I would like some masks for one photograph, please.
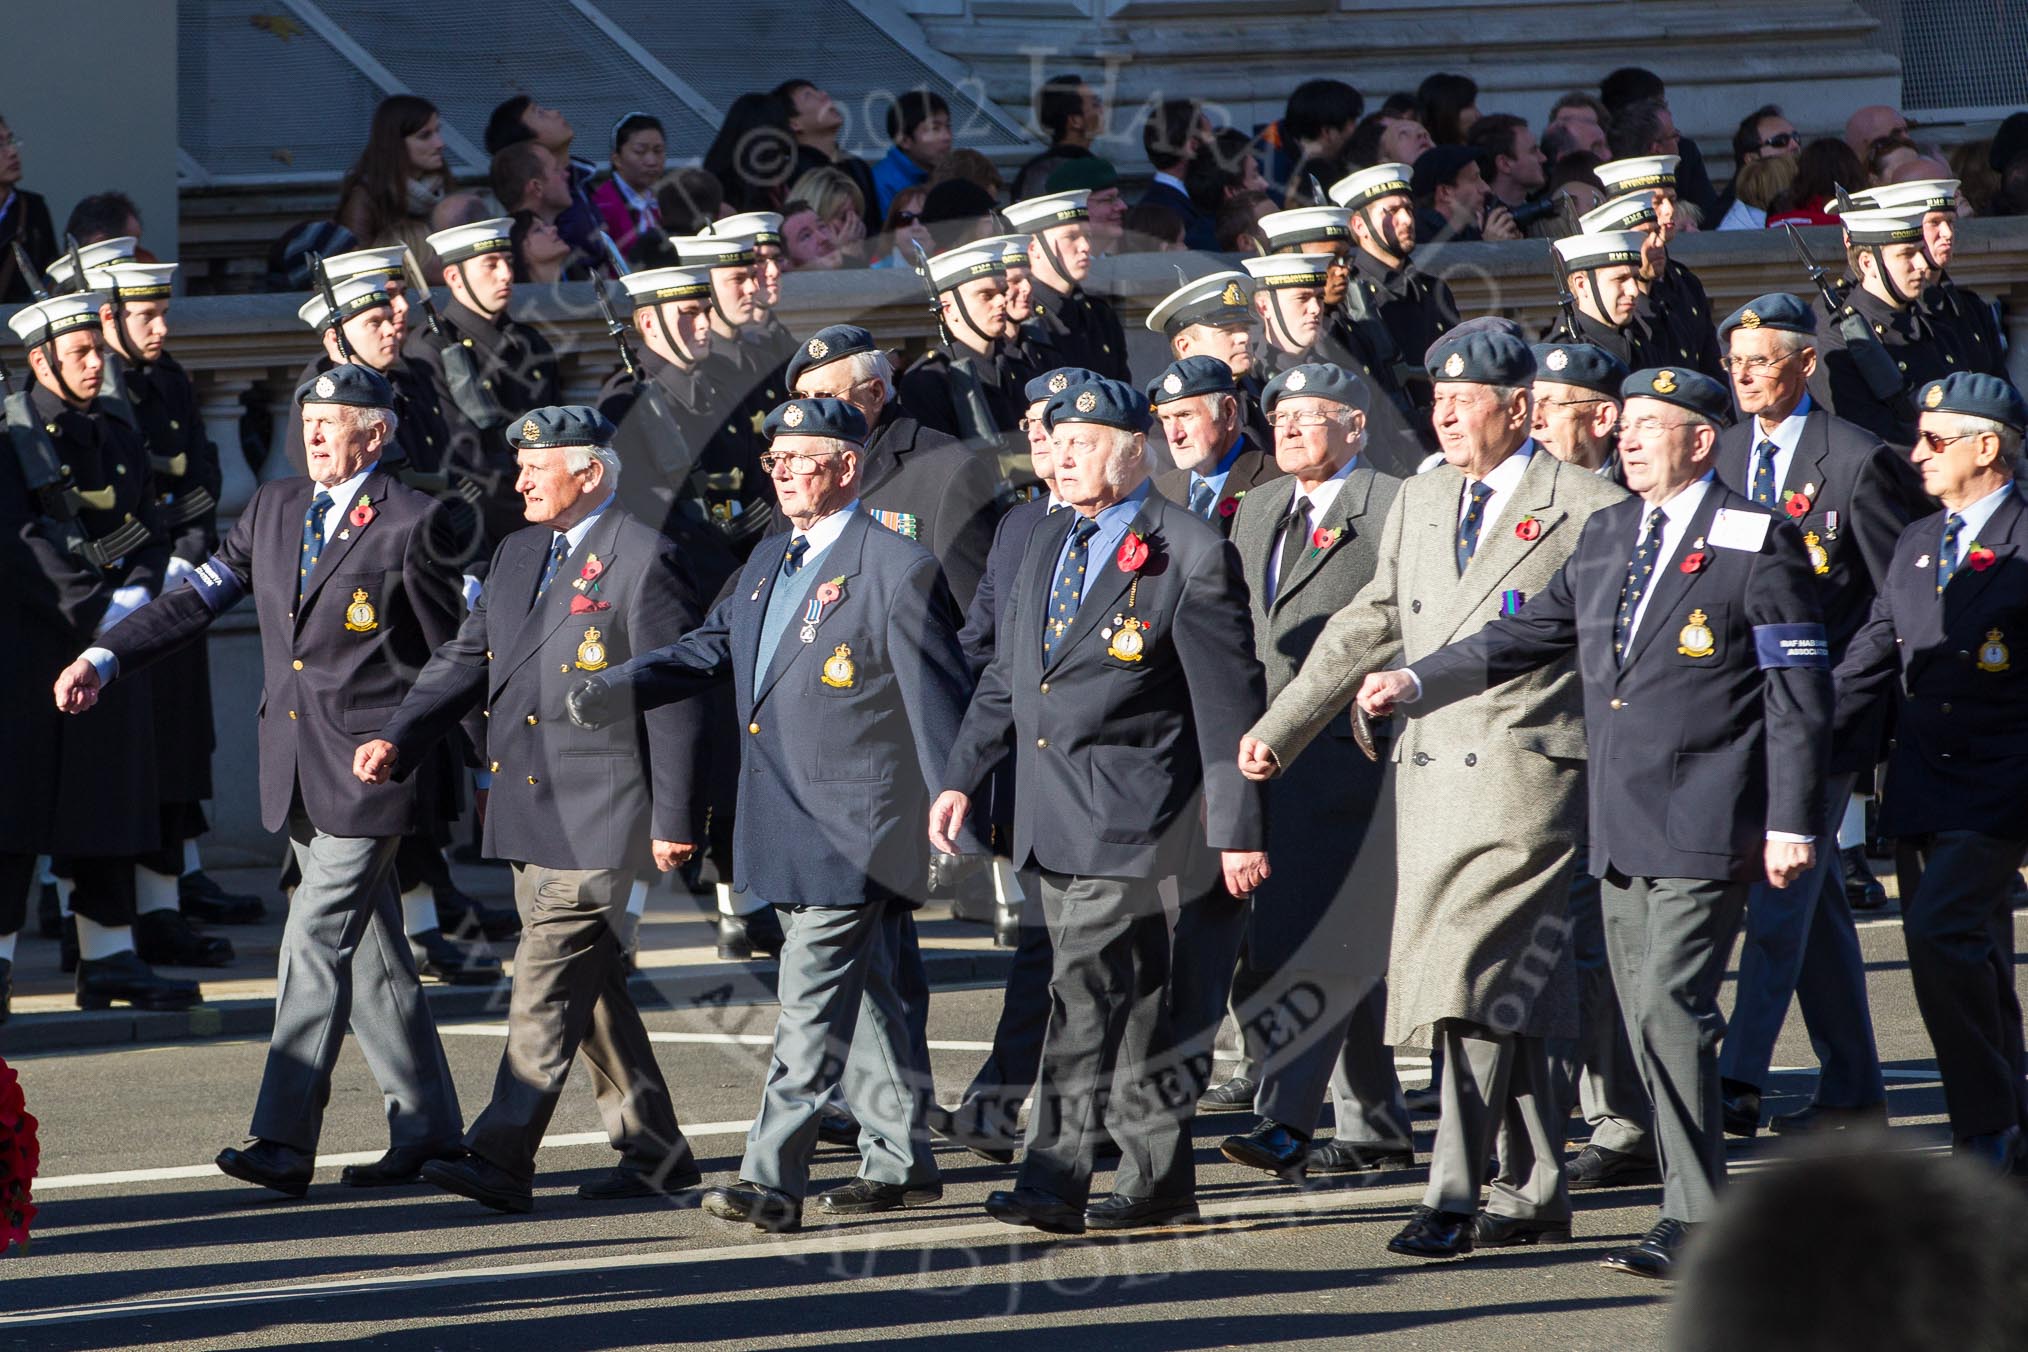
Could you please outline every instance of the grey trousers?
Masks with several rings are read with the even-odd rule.
[[[1627,1031],[1606,950],[1599,881],[1581,871],[1573,876],[1569,909],[1573,958],[1579,981],[1579,1036],[1574,1039],[1549,1039],[1548,1048],[1561,1108],[1554,1120],[1568,1128],[1569,1106],[1575,1102],[1590,1131],[1589,1142],[1606,1150],[1653,1158],[1652,1111]]]
[[[960,1098],[960,1124],[970,1130],[1016,1144],[1021,1140],[1020,1110],[1035,1082],[1049,1011],[1048,990],[1053,954],[1035,873],[1023,871],[1020,934],[989,1054]]]
[[[1885,1094],[1867,999],[1863,959],[1844,889],[1835,831],[1850,794],[1852,776],[1834,776],[1828,788],[1826,819],[1819,829],[1816,867],[1785,890],[1754,884],[1748,897],[1735,1000],[1720,1060],[1721,1077],[1765,1090],[1777,1037],[1785,1023],[1792,995],[1803,1015],[1820,1068],[1816,1102],[1829,1106],[1856,1107],[1884,1102]]]
[[[349,1024],[383,1094],[393,1145],[410,1146],[449,1143],[458,1137],[462,1121],[457,1096],[432,1016],[423,998],[390,873],[399,838],[347,838],[320,833],[300,814],[289,819],[290,842],[300,877],[289,904],[279,957],[274,1031],[250,1130],[252,1135],[314,1154],[344,1033]]]
[[[1328,973],[1295,972],[1270,978],[1254,998],[1265,997],[1282,1015],[1270,1022],[1241,1015],[1242,1037],[1261,1047],[1255,1108],[1259,1115],[1307,1136],[1315,1135],[1327,1085],[1333,1100],[1337,1140],[1393,1149],[1412,1149],[1413,1133],[1390,1047],[1384,1042],[1386,988],[1383,980],[1361,989],[1361,983],[1336,980]],[[1276,1027],[1288,1028],[1305,1014],[1313,997],[1320,1012],[1315,1022],[1281,1046],[1272,1046]]]
[[[1689,1223],[1710,1219],[1725,1171],[1718,1051],[1726,1029],[1717,994],[1740,926],[1749,884],[1713,880],[1673,878],[1631,878],[1615,873],[1602,880],[1601,893],[1607,948],[1619,997],[1654,1113],[1655,1141],[1665,1185],[1660,1216]]]
[[[1568,1221],[1571,1211],[1563,1163],[1564,1124],[1554,1114],[1562,1099],[1557,1091],[1544,1038],[1500,1032],[1465,1020],[1445,1019],[1435,1023],[1435,1038],[1444,1055],[1440,1080],[1441,1116],[1432,1150],[1425,1204],[1443,1212],[1468,1213],[1477,1210],[1487,1155],[1497,1153],[1498,1169],[1484,1205],[1489,1214],[1531,1220]]]
[[[882,1183],[923,1186],[938,1179],[925,1112],[932,1093],[927,1046],[917,1035],[896,978],[914,920],[905,904],[891,902],[845,907],[779,907],[785,935],[778,976],[779,1019],[761,1105],[748,1134],[740,1178],[802,1198],[808,1191],[810,1163],[825,1102],[837,1088],[860,1127],[861,1176]]]
[[[496,1074],[492,1098],[468,1131],[464,1142],[472,1152],[525,1181],[533,1177],[536,1152],[579,1052],[593,1074],[595,1095],[610,1138],[627,1166],[657,1176],[694,1164],[691,1148],[681,1133],[647,1030],[627,988],[624,956],[636,923],[627,910],[633,870],[560,870],[514,863],[515,900],[523,925],[515,958],[506,1047]]]
[[[1168,1005],[1169,931],[1154,881],[1042,873],[1041,894],[1054,948],[1050,1013],[1017,1186],[1041,1190],[1079,1208],[1089,1201],[1097,1146],[1107,1128],[1123,1150],[1113,1192],[1137,1198],[1188,1198],[1194,1196],[1194,1172],[1187,1127],[1195,1096],[1174,1057]]]

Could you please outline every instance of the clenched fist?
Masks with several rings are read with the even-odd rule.
[[[596,676],[585,680],[566,696],[566,708],[571,721],[579,727],[589,730],[601,728],[612,720],[612,693],[609,684]]]

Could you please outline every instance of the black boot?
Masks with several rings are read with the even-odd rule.
[[[200,1003],[202,998],[196,982],[159,976],[130,949],[104,959],[79,961],[76,980],[76,1001],[82,1009],[105,1009],[116,1003],[125,1003],[142,1010],[183,1010]]]
[[[66,974],[75,973],[78,968],[80,957],[79,944],[75,916],[65,915],[61,919],[60,956],[60,970]]]
[[[261,923],[266,917],[266,905],[259,896],[230,893],[200,868],[182,874],[178,880],[178,908],[186,918],[202,923],[232,925],[251,925]]]
[[[12,961],[0,958],[0,1025],[4,1025],[11,1015],[11,995]]]
[[[226,967],[234,961],[234,951],[229,940],[198,933],[179,910],[166,909],[139,913],[132,926],[137,954],[147,963],[167,966]]]
[[[1021,939],[1021,911],[1018,903],[996,902],[994,909],[994,944],[997,949],[1017,949]]]
[[[743,960],[779,957],[784,938],[779,919],[771,907],[742,916],[726,916],[721,913],[718,920],[717,957],[726,960]]]
[[[39,885],[37,910],[38,932],[43,939],[54,939],[59,937],[62,931],[62,920],[58,890],[54,882],[44,882]]]
[[[1871,872],[1864,847],[1856,845],[1844,848],[1840,856],[1848,905],[1856,912],[1878,911],[1886,906],[1887,899],[1884,887]]]
[[[451,985],[493,985],[503,980],[503,970],[497,957],[480,944],[463,943],[448,938],[441,930],[431,929],[407,937],[420,975],[435,978]]]
[[[521,925],[518,913],[511,909],[489,907],[464,893],[453,884],[447,883],[432,889],[436,904],[440,928],[444,934],[466,940],[482,937],[489,941],[513,938],[519,934]]]

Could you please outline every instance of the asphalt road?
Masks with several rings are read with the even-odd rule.
[[[1294,1189],[1223,1162],[1216,1143],[1252,1120],[1232,1113],[1197,1119],[1203,1225],[1093,1240],[1040,1237],[987,1219],[979,1202],[1010,1173],[952,1148],[940,1152],[946,1195],[937,1206],[831,1225],[812,1213],[801,1235],[772,1237],[704,1215],[694,1199],[584,1203],[573,1189],[613,1161],[582,1076],[567,1091],[543,1152],[534,1214],[509,1218],[425,1187],[363,1193],[338,1186],[334,1161],[297,1202],[216,1175],[208,1161],[242,1136],[265,1049],[261,1043],[217,1041],[32,1057],[16,1062],[42,1131],[41,1212],[31,1253],[0,1259],[0,1348],[297,1347],[337,1341],[371,1348],[814,1347],[878,1341],[896,1352],[980,1334],[1053,1339],[1065,1348],[1360,1347],[1370,1349],[1659,1347],[1672,1312],[1666,1287],[1600,1269],[1596,1257],[1651,1225],[1659,1188],[1580,1194],[1574,1243],[1485,1253],[1443,1265],[1398,1258],[1383,1248],[1421,1195],[1422,1170],[1383,1175],[1362,1186]],[[651,1014],[663,1064],[709,1180],[731,1178],[758,1092],[774,1008],[760,1005]],[[1941,1097],[1908,982],[1898,922],[1862,929],[1898,1145],[1932,1149],[1942,1142]],[[974,1070],[998,1012],[998,991],[964,989],[935,995],[930,1023],[936,1081],[948,1102]],[[338,1069],[322,1150],[374,1158],[386,1143],[378,1090],[349,1045]],[[498,1024],[447,1027],[446,1044],[468,1119],[483,1105],[502,1044]],[[1808,1046],[1793,1018],[1778,1056],[1770,1113],[1801,1105],[1810,1090]],[[1731,1144],[1739,1172],[1778,1165],[1778,1141]],[[854,1157],[831,1149],[819,1154],[815,1191],[849,1179]],[[1416,1052],[1402,1052],[1404,1082],[1426,1079]]]

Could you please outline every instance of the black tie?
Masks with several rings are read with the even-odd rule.
[[[1631,559],[1615,624],[1615,662],[1623,662],[1633,634],[1635,618],[1642,598],[1651,579],[1660,543],[1662,512],[1659,507],[1650,507],[1644,519],[1636,548]]]
[[[1301,558],[1309,536],[1308,526],[1310,503],[1306,495],[1297,494],[1284,521],[1278,568],[1272,589],[1272,597],[1278,597],[1286,588]]]

